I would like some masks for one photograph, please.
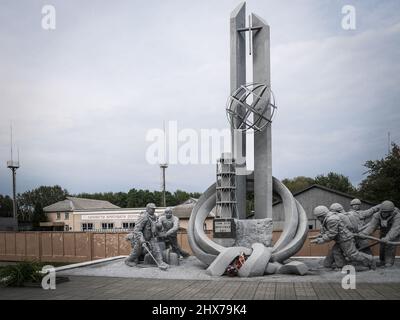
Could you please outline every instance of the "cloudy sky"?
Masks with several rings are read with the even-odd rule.
[[[127,191],[132,188],[160,189],[160,168],[146,162],[145,153],[150,144],[145,138],[151,128],[162,128],[164,120],[177,121],[179,129],[223,129],[228,127],[224,107],[229,93],[229,14],[240,2],[231,0],[214,1],[160,0],[81,1],[75,0],[28,1],[2,0],[0,6],[0,165],[0,194],[11,193],[11,174],[6,167],[10,146],[10,123],[13,122],[15,146],[19,146],[21,167],[18,171],[18,193],[43,185],[61,185],[71,193],[88,192]],[[319,0],[279,1],[247,1],[247,10],[264,17],[271,27],[272,86],[279,109],[273,124],[273,174],[280,179],[301,175],[312,176],[334,171],[347,175],[356,186],[363,178],[365,160],[383,158],[387,151],[387,132],[391,132],[392,139],[400,144],[400,1],[323,1]],[[204,191],[215,179],[215,165],[177,165],[169,166],[167,173],[167,189],[172,190]],[[343,30],[341,8],[348,3],[356,8],[356,30]],[[42,6],[52,4],[56,10],[56,29],[49,31],[42,28]]]

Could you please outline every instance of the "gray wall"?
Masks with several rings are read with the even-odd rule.
[[[319,224],[314,218],[312,213],[314,208],[319,205],[324,205],[328,207],[328,209],[331,204],[336,202],[341,204],[347,212],[350,208],[350,201],[354,198],[348,197],[333,192],[315,187],[299,194],[295,197],[300,203],[303,207],[306,212],[309,222],[313,229],[319,229]],[[281,202],[274,205],[273,210],[274,230],[282,230],[284,222],[283,204]],[[361,209],[364,210],[370,208],[372,205],[362,202]]]

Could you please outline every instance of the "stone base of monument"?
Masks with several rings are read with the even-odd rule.
[[[252,219],[242,220],[234,219],[235,225],[236,239],[212,239],[216,242],[228,248],[221,253],[207,269],[207,273],[214,276],[221,276],[225,271],[226,266],[230,264],[236,256],[242,252],[246,255],[250,254],[244,251],[249,249],[251,254],[242,267],[239,269],[238,274],[241,277],[253,277],[271,274],[305,275],[309,269],[303,262],[293,261],[283,264],[270,261],[272,253],[272,243],[273,221],[269,218],[263,219]]]
[[[272,252],[272,247],[267,247],[260,243],[256,243],[252,245],[252,249],[253,249],[252,253],[239,270],[238,273],[239,277],[248,277],[263,276],[265,271],[265,267],[269,262]]]
[[[163,261],[169,265],[175,266],[179,266],[180,262],[179,261],[179,257],[176,253],[171,251],[171,249],[166,249],[162,251],[162,253]],[[144,257],[143,264],[146,265],[153,265],[155,266],[156,264],[152,257],[147,253]]]
[[[170,265],[177,266],[180,264],[179,261],[179,257],[176,253],[171,251],[171,249],[167,249],[162,252],[163,260],[166,263]]]
[[[290,262],[285,264],[280,267],[277,271],[277,273],[284,274],[303,275],[304,275],[308,272],[309,268],[303,262],[297,261],[292,261]]]
[[[148,254],[145,254],[143,262],[144,265],[156,265],[156,264],[152,257],[147,253]]]
[[[222,246],[227,247],[243,247],[252,248],[252,245],[256,243],[260,243],[267,247],[272,246],[273,221],[269,218],[263,219],[250,219],[244,220],[234,219],[235,227],[235,238],[221,237],[214,236],[213,241]]]
[[[214,237],[213,240],[216,243],[224,247],[231,247],[235,245],[236,239],[234,238],[218,238]]]
[[[170,266],[167,271],[162,271],[155,265],[148,265],[140,263],[137,267],[130,267],[124,264],[125,257],[121,257],[113,260],[102,258],[103,262],[95,261],[80,263],[78,268],[77,264],[63,266],[56,268],[57,276],[89,276],[114,277],[157,279],[205,280],[219,280],[223,279],[231,281],[242,279],[247,282],[257,281],[288,282],[341,283],[344,276],[341,269],[335,271],[322,267],[322,257],[298,257],[292,258],[287,262],[296,261],[303,263],[309,270],[305,275],[299,276],[295,274],[284,274],[275,270],[280,266],[275,262],[269,262],[265,274],[273,274],[270,276],[231,279],[226,276],[223,277],[210,275],[206,270],[203,263],[193,256],[188,258],[181,260],[179,266]],[[357,273],[357,283],[396,283],[400,284],[400,259],[396,259],[394,267],[388,268],[380,268]]]
[[[253,219],[241,220],[235,219],[236,229],[236,240],[233,246],[252,248],[252,245],[256,243],[260,243],[267,247],[272,246],[273,220],[269,218],[263,219]]]
[[[279,270],[282,266],[282,264],[278,262],[269,262],[266,267],[264,273],[265,275],[276,274],[277,274]]]
[[[222,237],[220,238],[213,237],[213,241],[227,248],[222,251],[207,269],[207,273],[213,276],[220,276],[224,274],[226,269],[238,255],[243,254],[249,257],[243,265],[238,271],[239,277],[250,277],[263,276],[265,273],[270,274],[277,273],[282,265],[272,264],[270,268],[266,268],[269,264],[272,253],[272,244],[273,222],[269,217],[263,219],[250,219],[244,220],[234,219],[234,232],[235,238],[224,238],[222,232],[216,233]],[[292,272],[291,268],[288,269]]]

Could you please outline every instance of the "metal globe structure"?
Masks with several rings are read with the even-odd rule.
[[[269,86],[261,83],[250,83],[239,87],[228,99],[226,109],[228,120],[232,128],[235,129],[245,131],[250,129],[254,129],[257,132],[263,131],[266,126],[271,123],[276,110],[275,97]]]

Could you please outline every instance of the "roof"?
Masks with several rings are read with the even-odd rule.
[[[70,212],[74,211],[74,214],[103,214],[140,213],[145,211],[145,208],[121,208],[112,204],[108,201],[71,197],[66,197],[68,198],[48,206],[43,209],[46,212]],[[173,214],[179,218],[185,218],[189,219],[192,211],[198,200],[195,198],[189,198],[188,200],[172,208]],[[165,208],[161,207],[157,207],[156,214],[160,215],[164,213]],[[215,213],[213,211],[209,213],[209,217],[215,217]]]
[[[66,199],[55,203],[45,207],[42,209],[46,212],[70,211],[79,210],[86,210],[109,209],[116,209],[121,208],[107,201],[82,198],[72,197],[66,197]]]
[[[172,207],[173,214],[179,218],[190,218],[192,210],[197,203],[198,199],[194,198],[190,198],[181,204],[174,207]],[[210,212],[209,217],[213,217],[216,215],[212,212]]]
[[[322,189],[322,190],[340,195],[346,197],[350,199],[354,199],[355,197],[356,196],[352,195],[333,189],[321,185],[315,184],[312,185],[293,194],[294,198],[295,197],[314,188]],[[360,199],[363,202],[372,205],[376,205],[376,203]],[[275,201],[273,205],[277,204],[281,202],[281,200]]]

